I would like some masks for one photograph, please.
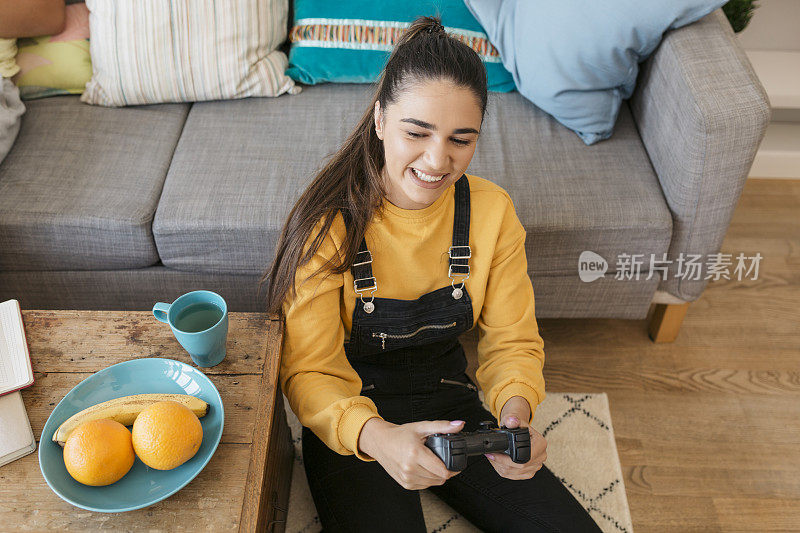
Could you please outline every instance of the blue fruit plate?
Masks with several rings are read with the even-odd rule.
[[[178,361],[160,358],[148,358],[122,362],[99,371],[75,386],[56,406],[44,426],[39,447],[39,464],[46,482],[55,493],[69,503],[87,510],[101,512],[122,512],[143,508],[169,497],[189,483],[207,464],[218,446],[223,431],[224,413],[221,397],[215,386],[200,370]],[[87,486],[76,481],[69,475],[64,464],[62,449],[52,438],[57,428],[73,414],[98,403],[125,396],[146,393],[172,393],[193,395],[209,403],[208,414],[200,419],[203,430],[203,441],[197,453],[188,461],[175,469],[164,471],[149,468],[137,458],[131,470],[116,483],[102,487]]]

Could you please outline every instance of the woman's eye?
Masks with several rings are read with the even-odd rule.
[[[461,146],[465,146],[470,144],[470,140],[461,139],[457,138],[453,138],[452,141],[456,144]],[[406,133],[413,138],[421,138],[426,137],[426,134],[417,132],[407,131]]]

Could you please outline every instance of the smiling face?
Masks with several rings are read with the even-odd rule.
[[[377,136],[383,141],[385,156],[385,166],[382,171],[386,186],[387,198],[392,204],[404,209],[422,209],[432,204],[465,172],[473,156],[481,126],[482,115],[478,100],[470,89],[457,86],[448,81],[433,81],[427,80],[402,91],[399,98],[382,110],[376,101],[374,117]]]

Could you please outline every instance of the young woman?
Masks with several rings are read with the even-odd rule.
[[[600,531],[589,515],[545,466],[546,440],[530,426],[536,406],[545,398],[543,345],[534,314],[534,298],[524,248],[525,234],[507,192],[487,180],[464,174],[474,154],[487,102],[486,71],[479,57],[470,47],[448,36],[438,19],[425,17],[415,21],[394,49],[378,83],[376,94],[355,130],[308,187],[288,217],[269,274],[268,308],[286,319],[280,378],[282,389],[303,426],[303,458],[310,488],[324,531],[426,531],[418,491],[426,487],[484,531]],[[527,427],[532,438],[531,460],[517,465],[505,454],[470,457],[465,470],[452,473],[424,443],[429,434],[477,430],[481,421],[495,421],[510,428]],[[466,373],[466,357],[457,336],[477,325],[479,331],[477,380],[492,411],[483,409],[474,383]]]

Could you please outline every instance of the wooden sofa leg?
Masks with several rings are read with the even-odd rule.
[[[664,343],[673,342],[676,338],[683,320],[688,309],[689,303],[682,304],[656,304],[653,310],[649,321],[648,328],[649,335],[653,342],[658,343]]]

